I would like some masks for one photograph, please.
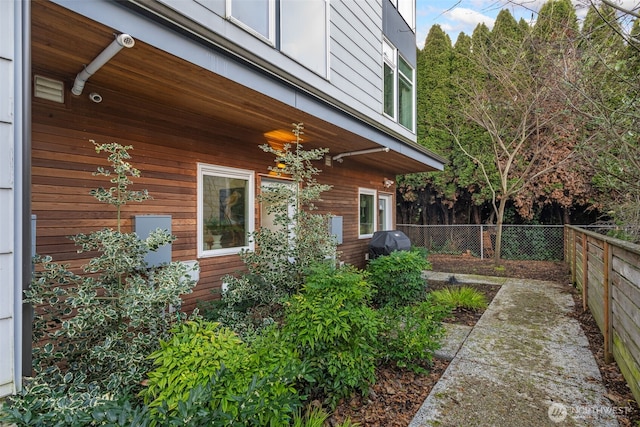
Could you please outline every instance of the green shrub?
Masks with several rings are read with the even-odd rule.
[[[300,413],[297,414],[291,427],[323,427],[327,424],[325,423],[329,418],[329,414],[322,409],[316,406],[309,406],[304,416]],[[335,425],[333,420],[331,426],[340,427],[359,427],[359,423],[354,423],[348,418],[341,423]]]
[[[324,395],[330,405],[335,405],[340,398],[348,396],[355,390],[366,393],[369,385],[375,380],[376,342],[378,329],[380,325],[376,312],[368,306],[372,291],[361,272],[351,266],[334,269],[325,266],[316,268],[308,277],[301,292],[293,296],[288,303],[283,329],[283,337],[297,348],[302,360],[308,364],[310,379],[307,390],[312,393]]]
[[[258,330],[278,320],[282,314],[282,301],[301,288],[307,268],[326,259],[334,259],[337,255],[335,238],[329,234],[327,223],[330,216],[314,213],[314,202],[320,199],[320,195],[332,187],[317,183],[314,176],[320,172],[311,162],[324,158],[327,149],[304,150],[302,143],[296,143],[277,150],[266,144],[260,147],[265,151],[274,155],[276,164],[285,165],[284,170],[273,166],[272,171],[278,174],[286,174],[292,178],[289,185],[279,184],[263,188],[258,198],[268,213],[273,216],[275,229],[262,228],[251,234],[250,238],[255,244],[255,251],[243,251],[240,255],[246,267],[246,273],[224,276],[223,281],[229,286],[221,296],[221,301],[204,309],[211,318],[232,328],[244,337],[252,335]],[[302,124],[295,124],[293,132],[297,142],[301,142]]]
[[[128,161],[130,148],[114,143],[96,145],[96,153],[107,152],[112,169],[99,168],[95,175],[110,177],[111,187],[90,191],[96,198],[115,207],[119,229],[105,229],[72,237],[82,253],[95,255],[79,273],[44,256],[35,258],[35,271],[30,287],[25,293],[25,302],[34,305],[33,336],[33,361],[35,378],[27,383],[20,394],[9,399],[1,417],[4,422],[22,425],[86,425],[92,418],[92,411],[115,398],[137,391],[151,364],[147,356],[158,347],[158,339],[166,339],[172,326],[184,318],[179,311],[170,315],[169,307],[179,308],[181,304],[180,294],[190,293],[195,283],[188,276],[187,268],[180,262],[149,268],[144,259],[147,254],[176,239],[165,231],[157,230],[143,241],[134,233],[125,233],[120,230],[121,207],[130,202],[140,202],[149,198],[147,191],[129,191],[130,178],[141,175]]]
[[[382,325],[379,342],[379,357],[384,361],[390,360],[400,367],[407,367],[420,372],[423,361],[431,362],[435,350],[439,348],[444,332],[442,321],[450,312],[450,307],[440,304],[435,304],[430,297],[418,304],[396,308],[388,306],[380,310]]]
[[[208,397],[201,409],[207,411],[211,420],[224,421],[221,425],[244,425],[248,426],[287,425],[301,404],[301,399],[294,385],[302,375],[302,367],[295,354],[282,344],[276,335],[269,335],[269,339],[257,339],[253,346],[249,346],[239,339],[234,332],[213,322],[191,321],[178,326],[170,340],[161,343],[161,348],[150,356],[157,367],[148,374],[148,388],[141,393],[149,405],[154,424],[164,425],[167,417],[174,418],[187,408],[187,403],[194,398],[192,391],[198,387],[204,388]]]
[[[485,295],[476,289],[468,286],[458,286],[454,287],[447,287],[442,289],[431,291],[430,294],[436,302],[448,305],[455,308],[464,308],[474,310],[484,309],[487,308],[487,301]]]
[[[424,252],[420,250],[394,251],[389,255],[379,257],[370,261],[367,270],[369,282],[375,287],[376,291],[374,299],[375,304],[379,306],[403,306],[415,303],[423,299],[426,293],[425,286],[425,281],[422,277],[422,271],[431,269],[431,264],[424,256]]]

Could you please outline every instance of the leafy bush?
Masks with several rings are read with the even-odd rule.
[[[457,286],[455,287],[447,287],[442,289],[431,291],[430,294],[434,301],[439,303],[448,305],[455,308],[464,308],[474,310],[485,309],[487,306],[487,301],[485,295],[476,289],[468,286]]]
[[[374,303],[379,306],[403,306],[415,303],[423,299],[426,293],[425,286],[425,281],[422,277],[422,271],[431,269],[431,265],[421,250],[395,251],[389,255],[379,257],[370,261],[367,270],[369,282],[376,288]]]
[[[318,184],[313,177],[321,171],[313,166],[312,161],[322,159],[328,150],[324,149],[304,150],[301,143],[302,124],[296,124],[293,132],[296,137],[295,148],[286,143],[283,149],[275,149],[267,145],[260,146],[264,151],[275,154],[275,164],[286,165],[283,169],[276,167],[270,168],[274,173],[290,175],[291,183],[287,185],[283,184],[263,188],[258,199],[274,218],[275,229],[260,228],[250,236],[256,247],[255,251],[244,251],[240,255],[246,267],[247,272],[237,276],[229,275],[222,279],[229,286],[221,297],[221,301],[204,308],[210,319],[219,321],[246,337],[272,323],[282,315],[282,301],[298,290],[304,281],[305,272],[310,266],[328,259],[333,259],[337,256],[335,239],[328,233],[328,215],[313,214],[314,202],[319,200],[321,193],[329,190],[331,186]]]
[[[304,415],[297,414],[291,427],[325,427],[325,422],[330,416],[323,409],[316,406],[310,406]],[[359,423],[353,423],[349,417],[346,420],[339,424],[335,424],[335,427],[359,427]],[[333,420],[331,426],[334,423]]]
[[[381,360],[390,360],[400,367],[407,367],[420,372],[422,363],[431,361],[433,357],[433,352],[440,347],[440,343],[444,333],[442,321],[450,312],[450,307],[446,305],[436,304],[429,297],[424,301],[418,304],[397,308],[388,306],[380,310],[382,325],[379,343],[379,352]]]
[[[150,356],[157,367],[148,374],[148,388],[141,393],[151,409],[153,423],[164,425],[167,417],[174,418],[182,411],[189,409],[185,405],[194,398],[191,391],[198,387],[205,387],[208,396],[199,410],[206,410],[211,421],[220,421],[222,425],[243,425],[248,426],[287,425],[302,402],[294,386],[304,372],[296,354],[281,344],[276,335],[269,335],[269,339],[257,340],[252,348],[239,339],[234,332],[213,322],[191,321],[180,325],[175,329],[170,340],[161,343],[161,348]]]
[[[157,230],[143,241],[134,234],[120,231],[120,209],[128,202],[140,202],[149,198],[147,191],[129,191],[130,177],[138,177],[140,172],[128,163],[130,148],[114,143],[96,145],[96,152],[107,152],[112,169],[99,168],[95,175],[111,177],[112,187],[95,189],[91,192],[98,200],[113,205],[117,210],[118,230],[104,229],[86,235],[80,234],[71,238],[79,247],[78,253],[98,253],[79,274],[45,256],[35,258],[36,268],[30,288],[25,293],[25,302],[34,305],[33,338],[33,358],[35,378],[26,384],[22,393],[9,399],[9,408],[3,421],[23,425],[86,425],[92,418],[92,410],[110,402],[113,397],[137,392],[150,364],[147,356],[158,347],[158,339],[167,338],[172,325],[184,318],[180,313],[169,314],[169,306],[180,308],[180,295],[189,293],[194,285],[182,263],[173,263],[149,269],[144,260],[148,251],[153,251],[175,239],[165,231]]]
[[[376,345],[377,335],[380,324],[376,312],[368,306],[372,292],[371,288],[364,279],[363,273],[352,267],[344,267],[335,269],[322,266],[317,268],[308,276],[301,292],[291,297],[289,301],[282,331],[284,339],[296,347],[302,360],[308,364],[310,380],[307,384],[307,390],[312,393],[324,395],[330,405],[335,405],[340,398],[350,395],[356,389],[366,394],[369,386],[375,379]]]

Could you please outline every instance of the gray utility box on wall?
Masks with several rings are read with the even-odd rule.
[[[337,245],[343,243],[343,216],[331,216],[329,222],[329,233],[335,237]]]
[[[152,232],[158,229],[166,230],[171,235],[171,215],[138,215],[134,217],[134,231],[140,239],[146,239],[150,234]],[[149,267],[158,266],[162,264],[166,264],[171,262],[172,246],[171,244],[167,244],[157,249],[157,251],[151,251],[146,254],[145,261]]]

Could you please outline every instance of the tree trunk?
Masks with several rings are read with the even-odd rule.
[[[501,257],[502,230],[503,226],[504,214],[507,200],[504,196],[500,201],[498,208],[496,226],[496,240],[494,252],[494,263],[499,264]]]
[[[471,208],[472,210],[472,220],[474,224],[481,224],[480,207],[474,204],[473,204]]]
[[[441,211],[442,217],[444,224],[445,225],[449,225],[449,217],[447,209],[440,201],[438,204],[438,205]]]
[[[571,224],[570,208],[568,207],[564,207],[562,208],[563,218],[563,224],[567,225]]]

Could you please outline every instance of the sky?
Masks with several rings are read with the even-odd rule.
[[[418,48],[422,48],[426,37],[432,25],[438,24],[450,37],[453,44],[461,31],[470,36],[474,29],[479,23],[484,22],[491,30],[497,15],[501,9],[508,8],[517,21],[521,18],[534,24],[539,8],[544,4],[545,0],[422,0],[416,0],[416,36]],[[573,0],[574,4],[578,4],[577,11],[578,18],[584,17],[586,9],[578,3],[584,4],[585,0]],[[617,0],[620,4],[631,9],[638,4],[638,0]]]

